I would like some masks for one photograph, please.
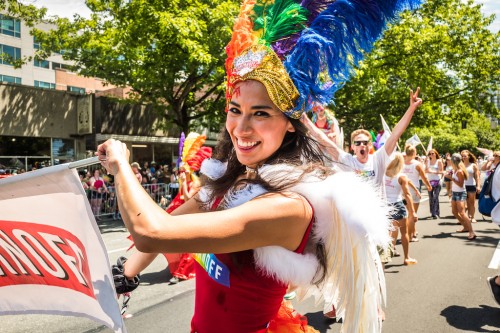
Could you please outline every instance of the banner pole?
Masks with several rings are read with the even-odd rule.
[[[70,168],[71,169],[84,167],[96,164],[99,164],[100,162],[97,156],[89,158],[88,158],[72,162],[68,163],[68,168]]]

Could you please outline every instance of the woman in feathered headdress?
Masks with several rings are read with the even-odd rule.
[[[191,325],[193,332],[314,332],[282,301],[288,286],[297,286],[300,296],[314,295],[322,299],[328,312],[334,304],[347,332],[378,332],[382,324],[378,314],[385,292],[384,278],[375,245],[389,245],[387,210],[369,185],[350,173],[333,174],[327,166],[318,144],[309,137],[299,117],[315,103],[327,104],[352,72],[352,68],[380,35],[386,23],[404,8],[415,6],[418,1],[372,1],[352,0],[304,1],[300,4],[290,0],[261,1],[248,0],[243,3],[231,41],[227,47],[227,116],[225,129],[216,149],[215,159],[205,161],[200,172],[205,175],[203,187],[194,200],[190,200],[169,215],[157,207],[135,182],[127,161],[127,150],[125,144],[111,140],[99,146],[97,152],[109,172],[115,175],[118,198],[124,221],[132,234],[139,250],[146,252],[197,252],[195,311]],[[133,278],[128,261],[123,276]],[[364,209],[359,209],[359,201],[364,203]]]

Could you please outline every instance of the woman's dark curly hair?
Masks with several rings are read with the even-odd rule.
[[[326,166],[326,163],[329,159],[322,153],[319,143],[307,135],[307,129],[303,123],[299,120],[293,119],[289,119],[295,130],[294,132],[287,132],[280,147],[264,162],[268,165],[283,164],[295,166],[303,171],[301,176],[293,179],[289,179],[282,175],[270,175],[273,180],[272,185],[257,175],[254,179],[248,179],[238,180],[239,176],[246,172],[246,167],[238,161],[232,141],[228,132],[224,127],[221,133],[213,157],[214,158],[223,162],[227,162],[227,169],[223,176],[215,180],[202,176],[202,185],[212,194],[208,201],[204,203],[205,207],[216,198],[223,197],[230,189],[247,184],[259,184],[270,193],[280,193],[290,188],[299,183],[309,173],[314,171],[316,175],[323,179],[334,173],[331,168]],[[314,282],[318,283],[324,280],[326,269],[326,258],[324,246],[322,244],[315,249],[316,255],[320,263],[321,274],[319,279]]]

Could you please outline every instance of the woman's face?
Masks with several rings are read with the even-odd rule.
[[[464,152],[461,153],[462,160],[464,163],[469,161],[469,158],[468,153]]]
[[[255,168],[263,164],[281,145],[285,135],[289,131],[294,133],[295,129],[286,117],[273,103],[269,97],[266,89],[263,84],[257,81],[250,80],[238,83],[233,94],[229,107],[226,122],[226,128],[231,138],[239,162],[250,167]]]

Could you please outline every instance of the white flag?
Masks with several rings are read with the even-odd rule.
[[[385,120],[381,114],[380,115],[383,128],[383,133],[377,142],[376,148],[377,150],[382,148],[385,144],[385,143],[390,136],[391,135],[391,131]]]
[[[86,317],[109,327],[118,332],[126,332],[118,304],[106,250],[78,176],[75,169],[69,169],[68,163],[13,176],[0,181],[0,315],[25,314],[29,313],[62,315]]]
[[[391,131],[391,130],[385,120],[381,114],[380,115],[382,124],[384,132],[388,132],[387,133],[390,137]]]
[[[433,139],[431,135],[428,146],[427,147],[427,153],[433,149]]]
[[[332,126],[333,128],[333,132],[336,133],[335,142],[336,145],[343,150],[343,144],[344,140],[343,135],[343,131],[340,129],[338,120],[334,117]]]
[[[417,134],[413,134],[415,135],[413,136],[407,140],[406,141],[405,145],[409,145],[416,146],[419,144],[421,144],[421,140],[419,138]]]
[[[338,147],[342,149],[343,151],[344,149],[344,134],[343,127],[341,127],[340,130],[338,145]]]

